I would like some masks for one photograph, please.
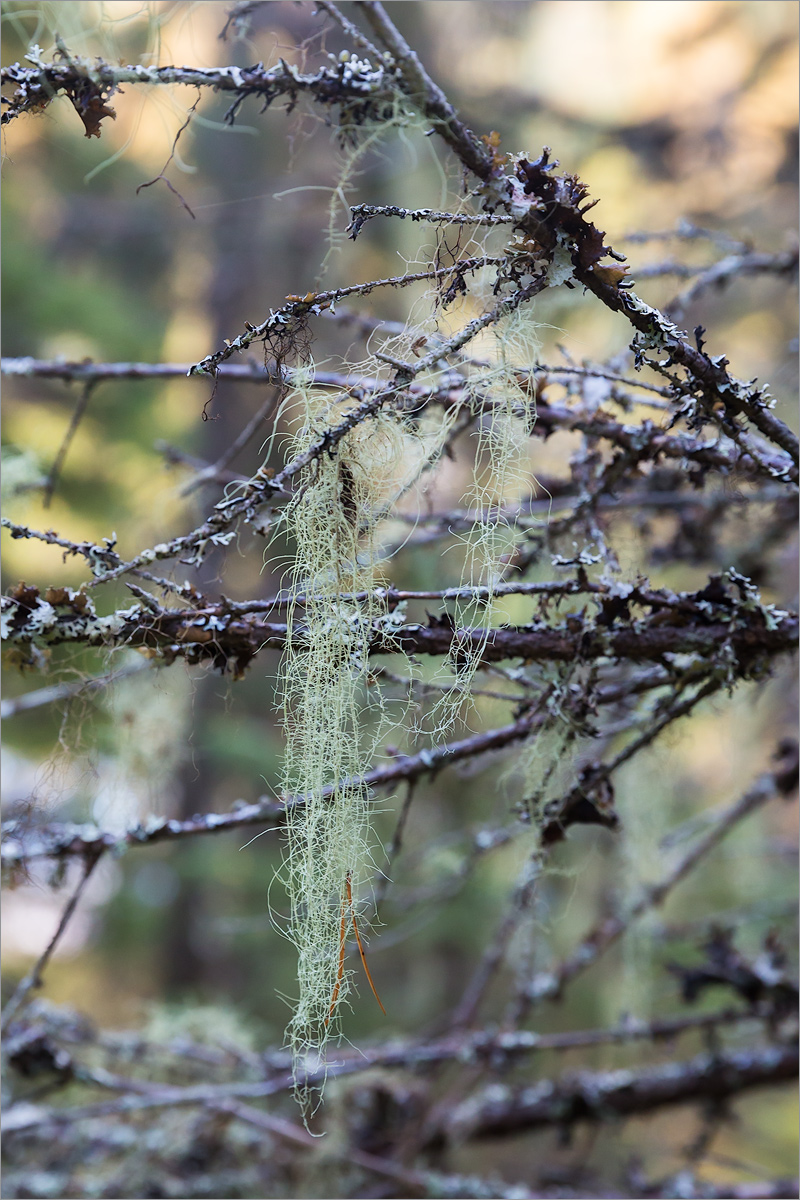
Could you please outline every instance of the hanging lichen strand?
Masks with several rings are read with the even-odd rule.
[[[528,306],[501,318],[485,331],[472,353],[480,360],[485,353],[489,361],[472,375],[468,390],[480,408],[485,408],[485,397],[491,396],[490,411],[478,419],[474,439],[474,471],[463,501],[476,514],[472,528],[464,538],[465,555],[461,583],[464,588],[482,587],[480,611],[473,601],[456,599],[454,619],[456,634],[447,664],[452,672],[451,686],[432,710],[435,737],[444,738],[470,699],[470,686],[481,661],[485,641],[459,638],[459,630],[470,631],[473,626],[481,627],[489,637],[495,588],[501,580],[505,553],[514,546],[514,514],[524,493],[530,490],[532,481],[527,453],[528,440],[536,416],[528,380],[532,378],[539,351],[538,327]]]
[[[419,347],[437,346],[413,368],[415,399],[401,387],[305,468],[285,517],[295,548],[287,644],[282,673],[286,743],[284,793],[302,800],[288,807],[283,879],[289,898],[288,934],[298,952],[298,995],[287,1037],[292,1050],[298,1097],[306,1114],[312,1112],[324,1071],[324,1045],[341,1031],[340,1011],[352,988],[352,975],[346,966],[346,941],[369,925],[364,909],[371,879],[383,863],[372,854],[369,789],[361,782],[389,728],[409,715],[398,701],[390,719],[379,688],[368,688],[370,641],[377,632],[390,635],[393,621],[381,592],[379,526],[397,500],[437,460],[455,424],[477,423],[470,451],[475,466],[463,498],[477,518],[462,544],[465,596],[481,585],[481,607],[468,598],[457,602],[455,632],[439,703],[416,726],[441,741],[468,709],[471,683],[484,648],[466,635],[472,627],[490,629],[494,591],[514,531],[509,517],[531,485],[525,448],[534,414],[527,383],[538,352],[537,327],[529,310],[521,306],[522,291],[498,301],[496,271],[479,270],[466,311],[450,325],[441,310],[441,297],[429,292],[403,334],[392,338],[389,362],[409,362]],[[291,448],[292,457],[300,456],[332,427],[340,428],[355,401],[313,388],[313,370],[294,373],[293,406],[300,409],[300,430]],[[456,404],[420,403],[420,397],[437,395],[456,379],[461,398]],[[374,358],[349,369],[373,380],[383,369]],[[312,1075],[317,1080],[315,1096],[305,1082]],[[475,318],[475,300],[484,310]],[[460,349],[470,342],[469,357]]]
[[[288,527],[297,544],[287,652],[282,665],[286,750],[284,782],[287,794],[303,798],[288,808],[283,877],[290,903],[288,934],[298,951],[298,998],[286,1035],[292,1048],[298,1096],[306,1114],[313,1109],[313,1097],[303,1080],[321,1067],[323,1045],[340,1030],[339,1012],[351,989],[351,974],[345,967],[345,938],[369,925],[359,908],[359,897],[374,867],[370,837],[370,792],[360,780],[387,731],[389,720],[378,688],[366,688],[372,631],[391,631],[392,619],[378,589],[376,529],[381,518],[435,451],[435,439],[427,439],[390,409],[353,428],[330,454],[321,454],[309,468],[288,511]],[[304,407],[304,421],[294,449],[297,453],[313,442],[332,420],[341,419],[348,407],[305,389],[296,395]]]

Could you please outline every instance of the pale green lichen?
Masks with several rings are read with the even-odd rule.
[[[489,633],[496,587],[502,580],[504,558],[514,545],[514,524],[507,514],[531,488],[532,481],[527,454],[528,439],[536,416],[532,391],[528,384],[539,353],[538,325],[526,307],[500,319],[482,338],[490,363],[469,383],[474,396],[492,396],[489,414],[478,421],[475,439],[475,468],[469,491],[463,499],[477,514],[473,527],[462,540],[465,550],[461,584],[487,588],[478,613],[474,602],[456,599],[454,618],[456,629],[478,624]],[[452,673],[452,685],[433,710],[433,726],[440,738],[451,728],[469,694],[470,685],[481,660],[486,641],[471,639],[468,643],[456,635],[447,663]]]
[[[343,939],[356,917],[362,930],[369,926],[360,897],[373,869],[369,788],[360,780],[390,722],[378,689],[367,689],[371,637],[378,626],[384,635],[392,626],[378,576],[378,521],[425,464],[431,449],[414,428],[391,411],[356,426],[331,453],[320,454],[309,467],[285,518],[297,545],[292,581],[294,595],[301,598],[289,608],[287,646],[281,676],[286,742],[284,785],[287,794],[303,796],[303,803],[287,806],[286,845],[282,875],[291,906],[285,931],[298,952],[298,997],[287,1035],[293,1052],[299,1099],[307,1113],[314,1100],[302,1081],[309,1070],[318,1069],[326,1042],[340,1031],[339,1011],[351,990],[351,974],[343,965]],[[302,425],[291,451],[296,454],[315,442],[323,428],[345,415],[347,404],[300,386],[292,399],[303,408]]]
[[[290,906],[283,930],[298,950],[298,993],[286,1035],[293,1054],[297,1095],[307,1116],[319,1098],[326,1043],[341,1033],[340,1012],[353,990],[353,976],[345,964],[344,941],[353,933],[353,920],[366,930],[369,889],[378,863],[371,837],[371,794],[362,780],[391,727],[405,720],[407,712],[398,701],[390,716],[379,689],[368,687],[370,643],[378,630],[384,640],[395,624],[380,586],[381,526],[400,496],[406,495],[435,463],[463,407],[431,405],[419,413],[387,406],[357,425],[303,470],[285,514],[285,526],[295,546],[286,650],[280,680],[286,742],[284,792],[303,801],[287,805],[285,854],[281,874]],[[528,380],[538,354],[537,326],[529,311],[517,310],[502,317],[471,342],[464,405],[481,411],[473,444],[475,466],[466,501],[479,514],[471,532],[463,540],[463,583],[487,588],[479,607],[466,595],[456,600],[456,626],[489,628],[503,557],[515,540],[512,524],[501,514],[531,490],[527,443],[535,412]],[[318,443],[325,429],[339,426],[356,402],[348,396],[326,394],[313,386],[313,368],[294,372],[285,411],[294,409],[299,428],[288,450],[293,459]],[[442,698],[427,717],[436,740],[441,740],[459,717],[481,658],[483,643],[455,636]],[[413,361],[419,346],[447,345],[446,319],[428,294],[417,303],[424,314],[382,350],[398,361]],[[414,385],[436,386],[451,364],[446,355],[418,374]],[[373,378],[383,369],[372,359],[361,368],[349,363],[351,373]],[[485,279],[483,300],[492,304],[491,280]],[[313,1095],[305,1080],[314,1072],[318,1089]]]

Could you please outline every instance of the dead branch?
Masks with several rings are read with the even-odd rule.
[[[558,1081],[545,1080],[528,1087],[514,1088],[496,1084],[459,1104],[439,1129],[429,1132],[429,1145],[451,1138],[478,1140],[509,1136],[545,1126],[566,1127],[583,1122],[593,1123],[654,1112],[661,1108],[713,1100],[719,1104],[753,1089],[794,1081],[798,1068],[797,1047],[776,1045],[754,1050],[726,1051],[639,1070],[621,1070],[604,1073],[580,1072]]]

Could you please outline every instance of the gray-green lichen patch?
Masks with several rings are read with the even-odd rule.
[[[21,583],[0,600],[0,624],[3,640],[10,644],[30,644],[41,647],[71,641],[92,645],[103,644],[118,635],[126,624],[135,622],[141,606],[135,605],[129,609],[116,611],[106,616],[98,616],[93,602],[84,591],[67,588],[49,588],[42,596],[37,588]]]

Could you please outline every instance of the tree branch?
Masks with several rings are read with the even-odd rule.
[[[305,75],[283,60],[268,70],[261,64],[248,68],[237,67],[195,68],[184,66],[115,65],[98,60],[89,60],[71,56],[63,61],[44,62],[33,54],[27,56],[31,67],[15,63],[0,70],[0,84],[15,86],[14,96],[1,98],[8,107],[0,119],[3,125],[26,112],[41,110],[60,93],[66,93],[73,101],[89,89],[109,95],[123,84],[143,84],[151,86],[183,85],[231,94],[237,103],[226,118],[232,125],[238,103],[249,96],[257,96],[268,106],[280,96],[287,96],[293,105],[300,94],[307,94],[320,104],[336,106],[358,124],[392,99],[396,85],[380,63],[373,68],[369,63],[350,60]]]
[[[493,156],[487,147],[460,119],[445,95],[426,72],[418,57],[399,32],[382,5],[374,0],[356,0],[355,7],[362,12],[374,33],[389,52],[399,73],[403,90],[421,110],[443,139],[455,152],[467,168],[483,180],[489,179],[494,169]]]
[[[581,941],[577,948],[556,969],[536,975],[524,991],[528,1002],[538,1002],[545,998],[555,1000],[561,997],[564,989],[575,977],[594,965],[609,948],[624,935],[632,924],[646,913],[661,906],[674,889],[741,821],[775,797],[785,794],[785,790],[774,772],[767,772],[736,802],[714,814],[712,829],[657,882],[643,887],[638,897],[627,911],[617,916],[601,919]]]
[[[580,1122],[596,1123],[654,1112],[662,1108],[706,1101],[725,1102],[753,1089],[794,1082],[798,1068],[797,1047],[777,1045],[739,1051],[727,1050],[648,1068],[602,1072],[579,1072],[559,1080],[544,1080],[530,1087],[514,1088],[497,1083],[462,1102],[429,1135],[429,1148],[451,1139],[465,1141],[500,1138],[543,1127],[570,1127]]]
[[[0,1022],[0,1030],[5,1031],[29,996],[29,993],[42,985],[42,976],[75,910],[87,883],[101,856],[102,850],[92,855],[84,855],[84,864],[83,873],[78,884],[63,911],[56,930],[47,946],[34,965],[19,984],[4,1008]]]

